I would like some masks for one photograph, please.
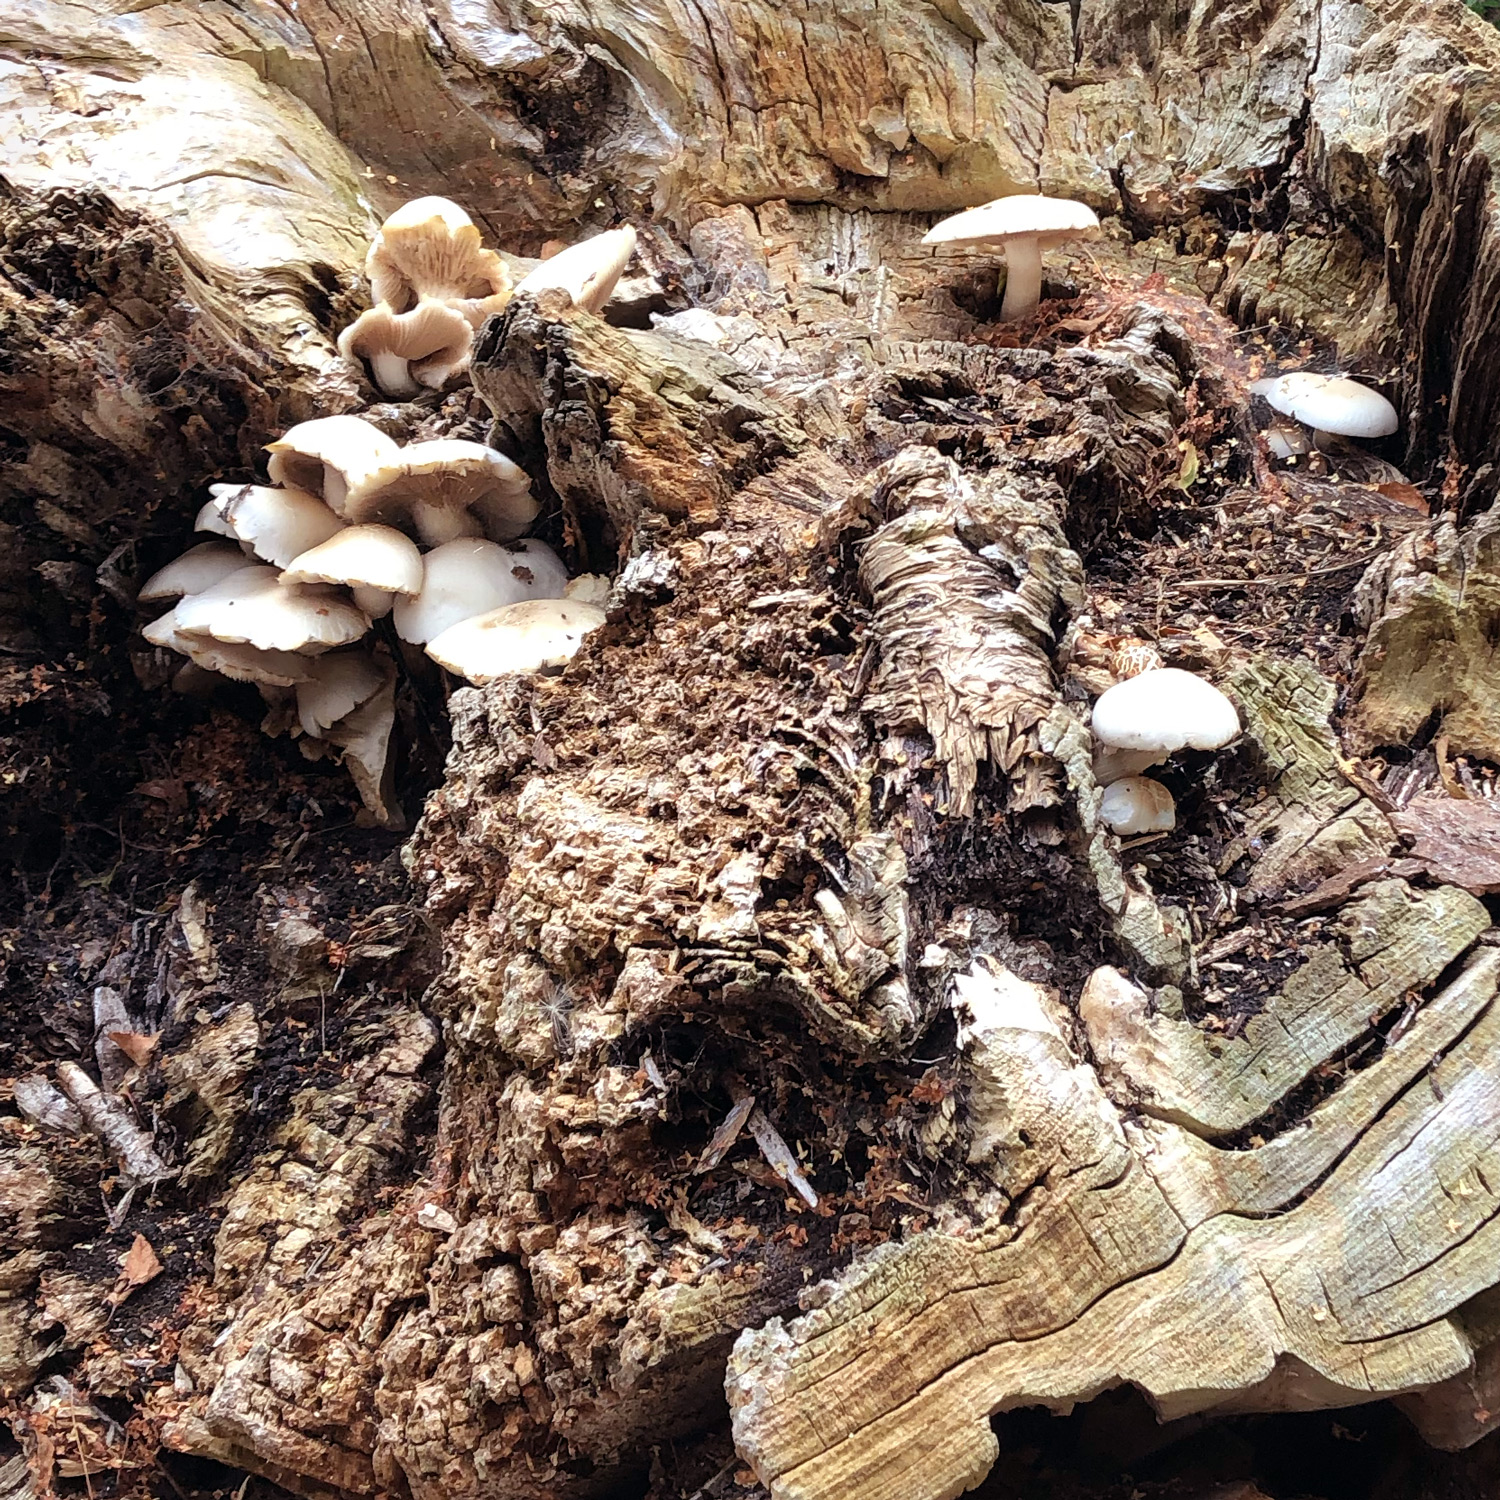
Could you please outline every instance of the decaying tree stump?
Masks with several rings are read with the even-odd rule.
[[[36,1495],[68,1474],[58,1412],[81,1429],[73,1474],[130,1466],[155,1447],[217,1460],[325,1500],[688,1494],[694,1450],[748,1466],[776,1500],[940,1500],[981,1482],[997,1453],[991,1415],[1136,1386],[1163,1416],[1341,1407],[1393,1396],[1432,1444],[1461,1448],[1500,1422],[1496,1257],[1500,832],[1491,826],[1500,276],[1491,122],[1500,40],[1458,5],[1299,0],[1151,14],[1115,3],[846,7],[329,4],[112,8],[90,1],[0,14],[0,625],[5,849],[18,874],[5,984],[15,1105],[0,1120],[0,1389]],[[611,575],[608,621],[563,672],[453,692],[442,784],[420,784],[441,705],[414,698],[404,721],[422,815],[394,870],[394,839],[319,856],[335,792],[224,709],[152,723],[162,667],[133,635],[132,594],[218,477],[250,478],[262,444],[295,420],[352,409],[397,434],[484,435],[531,473],[572,567]],[[421,192],[459,198],[513,258],[622,218],[642,230],[642,271],[604,318],[523,296],[483,328],[468,388],[403,406],[377,403],[331,342],[361,306],[360,260],[380,213]],[[1177,763],[1178,830],[1123,845],[1100,821],[1087,710],[1132,639],[1221,683],[1245,728],[1230,750]],[[1055,259],[1040,321],[1001,326],[990,260],[917,244],[935,215],[1017,189],[1080,197],[1107,217],[1101,240]],[[1268,357],[1354,365],[1398,399],[1403,431],[1377,454],[1273,469],[1247,391]],[[111,1318],[156,1272],[101,1270],[75,1247],[147,1230],[168,1269],[153,1339]],[[115,874],[59,874],[75,824],[118,835]],[[162,1165],[121,1190],[122,1119]],[[79,1061],[102,1081],[108,1129],[64,1085]],[[119,1436],[92,1398],[125,1400],[141,1421]]]

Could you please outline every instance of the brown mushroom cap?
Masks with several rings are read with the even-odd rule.
[[[387,396],[412,396],[422,388],[441,389],[448,379],[467,368],[473,339],[473,328],[463,313],[440,302],[423,297],[409,312],[397,313],[383,303],[370,308],[339,335],[339,351],[346,359],[368,361],[374,384]]]

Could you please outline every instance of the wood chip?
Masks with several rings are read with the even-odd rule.
[[[1500,811],[1490,801],[1426,795],[1413,800],[1406,808],[1390,816],[1398,831],[1415,840],[1410,858],[1437,880],[1460,887],[1476,895],[1500,893]]]
[[[819,1201],[818,1194],[802,1173],[794,1154],[764,1112],[757,1107],[750,1112],[749,1126],[766,1161],[773,1171],[798,1193],[810,1208],[817,1208]]]
[[[737,1099],[730,1111],[715,1132],[695,1169],[695,1173],[700,1174],[710,1170],[717,1165],[735,1142],[755,1107],[754,1095],[746,1093]]]

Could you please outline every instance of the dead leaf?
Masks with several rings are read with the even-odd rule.
[[[112,1307],[117,1308],[127,1299],[133,1290],[150,1282],[160,1275],[164,1268],[150,1243],[143,1235],[138,1233],[122,1261],[120,1275],[106,1300]]]
[[[1379,483],[1373,487],[1381,495],[1413,510],[1424,516],[1429,514],[1428,501],[1416,487],[1411,484],[1391,481]]]
[[[127,1031],[109,1031],[107,1036],[130,1060],[136,1067],[145,1066],[159,1038],[156,1034],[149,1036]]]

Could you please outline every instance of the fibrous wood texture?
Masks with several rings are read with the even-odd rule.
[[[1399,841],[1417,823],[1350,754],[1404,745],[1442,714],[1432,785],[1450,791],[1452,753],[1496,761],[1490,663],[1499,241],[1489,180],[1496,38],[1456,5],[1004,6],[321,4],[293,6],[28,4],[0,12],[1,497],[7,701],[106,722],[112,700],[47,645],[49,621],[102,656],[123,654],[136,557],[291,420],[361,408],[395,432],[485,435],[531,473],[574,568],[610,574],[609,620],[563,673],[453,693],[449,765],[402,857],[420,908],[365,912],[336,944],[279,883],[295,853],[256,865],[270,971],[231,994],[198,887],[182,879],[115,946],[144,956],[131,1003],[160,1033],[128,1139],[66,1065],[20,1083],[1,1178],[0,1378],[34,1457],[59,1394],[34,1387],[45,1359],[66,1350],[79,1388],[129,1396],[160,1442],[328,1499],[601,1496],[728,1417],[739,1452],[777,1499],[956,1496],[992,1463],[991,1414],[1137,1385],[1163,1413],[1303,1409],[1397,1396],[1434,1443],[1472,1443],[1500,1412],[1493,1243],[1499,962],[1476,864]],[[488,323],[475,345],[472,394],[380,407],[331,344],[361,303],[357,267],[381,211],[428,191],[460,198],[509,253],[631,218],[656,288],[601,319],[526,296]],[[1281,576],[1233,579],[1237,615],[1133,578],[1170,495],[1221,513],[1255,502],[1287,529],[1323,504],[1373,516],[1379,557],[1353,599],[1365,635],[1344,720],[1332,654],[1243,604]],[[1405,423],[1391,452],[1445,517],[1428,522],[1371,488],[1269,473],[1249,417],[1244,325],[1276,318],[1391,372]],[[1175,842],[1124,847],[1099,821],[1086,701],[1112,681],[1112,619],[1231,693],[1246,733],[1223,758],[1183,761]],[[178,1204],[213,1210],[212,1250],[183,1293],[170,1383],[131,1387],[83,1276],[56,1253],[97,1219],[88,1170],[156,1179]],[[994,262],[917,244],[935,214],[1020,188],[1082,197],[1107,217],[1101,241],[1049,261],[1052,294],[1088,293],[1069,317],[997,330]],[[370,1003],[358,1053],[260,1101],[259,1073],[297,1005],[304,1030]],[[435,968],[396,976],[420,929],[441,949]],[[29,797],[64,777],[30,740]],[[1330,563],[1342,601],[1363,560]]]

